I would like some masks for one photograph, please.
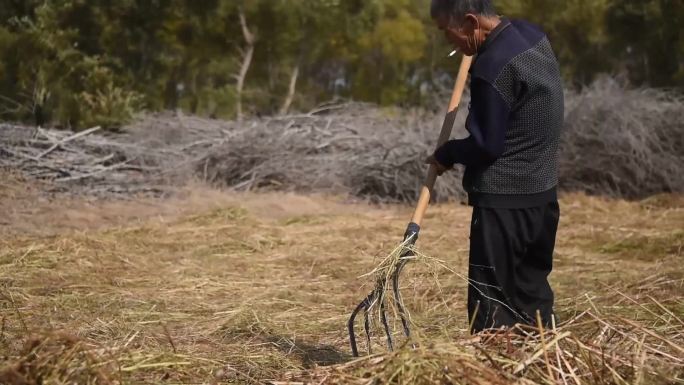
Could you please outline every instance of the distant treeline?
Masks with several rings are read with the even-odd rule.
[[[231,119],[248,115],[265,114],[270,115],[294,109],[306,109],[322,101],[338,97],[389,105],[431,105],[437,92],[449,86],[459,60],[445,58],[450,49],[429,18],[429,0],[0,0],[0,118],[77,128],[99,125],[116,127],[140,110],[181,109],[187,113]],[[659,87],[684,87],[684,0],[500,0],[495,2],[501,15],[523,17],[542,25],[548,33],[561,63],[568,87],[588,84],[597,74],[606,72],[619,75],[632,84]]]

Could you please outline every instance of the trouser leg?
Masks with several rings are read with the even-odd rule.
[[[537,209],[527,212],[528,222],[533,224],[534,231],[531,239],[527,239],[527,245],[524,252],[518,257],[517,266],[515,270],[516,280],[515,294],[516,306],[520,311],[533,319],[533,323],[536,324],[536,311],[540,312],[542,322],[545,327],[550,326],[553,311],[554,295],[548,281],[548,276],[552,270],[553,262],[553,254],[559,217],[559,207],[556,201]]]
[[[499,209],[474,207],[471,228],[469,270],[468,308],[469,318],[473,325],[473,332],[521,323],[536,324],[536,311],[540,310],[544,324],[550,320],[553,304],[553,295],[547,279],[552,267],[552,257],[559,214],[557,202],[548,205],[526,209]]]
[[[506,211],[488,208],[474,207],[471,223],[469,265],[468,311],[473,333],[484,329],[512,325],[520,321],[521,317],[512,306],[513,302],[508,295],[510,290],[505,289],[510,285],[509,278],[513,260],[510,256],[514,254],[515,240],[509,229],[514,227],[512,220]]]

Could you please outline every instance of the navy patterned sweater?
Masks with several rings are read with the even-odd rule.
[[[470,134],[466,139],[451,140],[439,148],[434,155],[437,161],[448,167],[458,163],[466,166],[463,185],[469,196],[469,205],[498,208],[525,208],[543,205],[556,199],[556,188],[558,181],[558,148],[564,113],[563,89],[559,66],[548,39],[540,28],[527,22],[502,18],[501,22],[488,36],[478,51],[470,71],[471,77],[470,85],[471,101],[465,127]]]

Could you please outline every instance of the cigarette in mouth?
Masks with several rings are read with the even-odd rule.
[[[457,52],[457,50],[454,50],[447,56],[450,57],[454,56]]]

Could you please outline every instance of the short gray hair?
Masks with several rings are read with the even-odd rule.
[[[496,16],[496,12],[491,0],[432,0],[431,7],[431,16],[433,19],[441,16],[448,16],[451,22],[459,22],[463,20],[466,14],[470,13],[489,17]]]

